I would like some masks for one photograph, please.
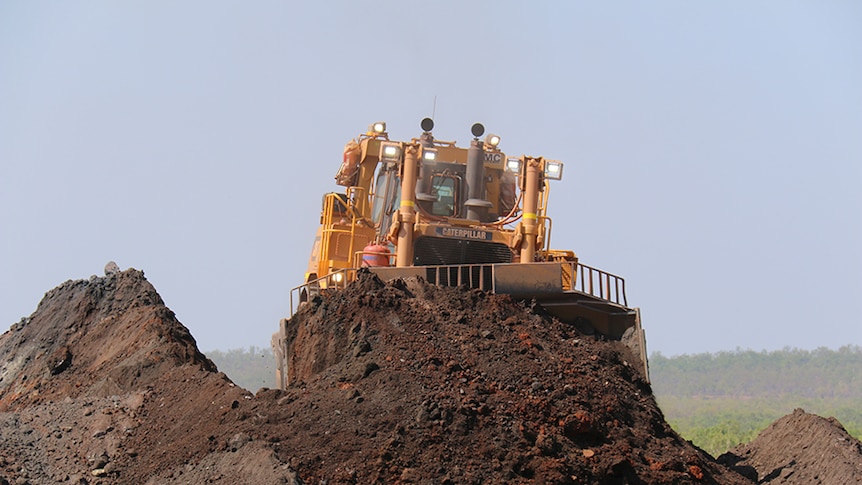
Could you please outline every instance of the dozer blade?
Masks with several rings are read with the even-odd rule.
[[[534,300],[550,314],[563,322],[570,323],[582,330],[595,331],[613,340],[620,340],[630,347],[642,366],[643,375],[649,381],[645,336],[641,325],[639,309],[625,306],[624,282],[621,278],[577,263],[548,262],[524,264],[492,264],[396,267],[375,267],[369,269],[384,280],[416,276],[421,277],[430,283],[445,286],[464,286],[481,289],[499,294],[508,294],[517,299]]]
[[[500,264],[494,265],[494,285],[493,292],[501,294],[509,294],[516,298],[528,299],[557,295],[563,293],[563,267],[558,263],[534,263],[532,264]]]

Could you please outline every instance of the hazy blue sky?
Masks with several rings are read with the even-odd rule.
[[[719,350],[862,345],[862,194],[862,2],[782,1],[710,2],[416,2],[406,1],[340,2],[54,2],[2,1],[0,9],[0,331],[33,312],[44,293],[64,281],[102,273],[106,261],[141,269],[205,350],[266,345],[288,307],[288,290],[301,282],[318,220],[321,194],[332,190],[344,143],[381,119],[395,138],[418,136],[420,119],[431,114],[436,96],[436,137],[465,143],[476,120],[503,137],[501,147],[509,154],[543,155],[566,162],[565,178],[552,189],[553,247],[575,250],[583,262],[626,277],[629,302],[642,308],[649,349],[669,355]]]

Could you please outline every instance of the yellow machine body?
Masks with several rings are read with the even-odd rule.
[[[345,145],[343,161],[335,180],[345,190],[324,194],[320,219],[303,284],[291,291],[291,312],[323,291],[336,291],[355,279],[358,268],[365,266],[385,280],[413,276],[441,285],[462,285],[536,301],[558,319],[627,343],[642,362],[643,374],[648,378],[645,335],[641,326],[639,309],[629,307],[625,294],[625,281],[621,277],[581,264],[573,251],[550,249],[551,220],[547,213],[550,182],[562,176],[563,163],[539,157],[510,158],[496,147],[500,137],[479,140],[484,128],[476,123],[470,147],[457,147],[455,142],[436,141],[431,133],[433,122],[425,119],[422,136],[406,141],[390,140],[383,124],[373,124],[365,134]],[[289,319],[283,319],[273,339],[279,388],[289,383],[288,361],[290,352],[285,336]]]

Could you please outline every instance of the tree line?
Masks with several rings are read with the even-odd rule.
[[[670,425],[684,437],[716,456],[739,444],[751,441],[772,422],[798,408],[817,415],[837,418],[850,434],[858,438],[862,435],[862,349],[858,346],[845,346],[835,350],[820,348],[811,351],[787,348],[771,352],[746,350],[666,357],[659,353],[650,354],[650,369],[653,389],[658,403]]]
[[[225,351],[217,350],[206,352],[206,356],[216,364],[219,370],[225,373],[234,383],[247,390],[254,392],[265,387],[270,388],[274,387],[275,377],[275,363],[272,350],[268,348],[262,348],[254,346],[246,348],[238,348]]]

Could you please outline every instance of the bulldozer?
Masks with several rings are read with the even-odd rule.
[[[335,180],[343,190],[324,194],[320,220],[303,283],[290,291],[290,315],[323,292],[338,291],[354,280],[362,267],[384,280],[419,276],[431,284],[475,288],[536,303],[547,313],[585,332],[626,343],[632,350],[645,379],[649,379],[645,333],[641,325],[640,310],[628,305],[624,278],[582,263],[572,250],[550,249],[552,221],[547,212],[551,183],[562,179],[564,164],[558,160],[533,156],[508,157],[500,148],[500,136],[488,133],[480,122],[472,125],[469,147],[458,147],[457,142],[437,140],[433,135],[434,121],[427,117],[420,122],[421,135],[408,141],[391,140],[384,122],[371,123],[365,133],[347,143]],[[276,362],[276,385],[283,390],[290,384],[289,351],[286,335],[291,318],[283,318],[271,340]]]

